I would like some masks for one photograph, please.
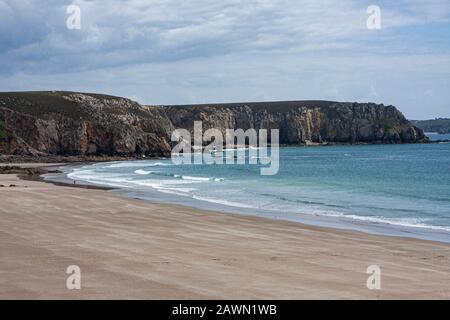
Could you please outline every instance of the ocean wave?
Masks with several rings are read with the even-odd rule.
[[[342,217],[351,219],[355,220],[371,222],[371,223],[386,224],[397,226],[413,228],[418,228],[436,230],[450,232],[450,227],[433,225],[425,223],[424,222],[430,219],[410,218],[391,218],[376,216],[347,215],[343,215]]]
[[[146,165],[146,166],[150,167],[161,166],[171,166],[174,164],[170,163],[168,163],[156,162],[158,163],[154,163]]]
[[[136,174],[141,175],[150,175],[166,177],[171,177],[184,180],[199,182],[207,182],[205,181],[220,182],[225,180],[223,178],[209,177],[204,177],[192,176],[176,174],[164,172],[156,171],[148,171],[141,169],[139,169],[133,172]]]
[[[243,208],[254,209],[254,207],[250,205],[232,201],[228,200],[214,198],[199,196],[195,195],[191,198],[198,200],[212,203],[219,204],[227,206]]]
[[[272,208],[266,208],[255,205],[244,204],[227,199],[220,199],[198,196],[196,195],[192,198],[199,200],[228,206],[259,210],[270,212],[297,214],[302,215],[302,214],[336,218],[341,219],[361,221],[381,225],[379,224],[390,225],[399,227],[416,228],[434,230],[450,232],[450,227],[434,225],[429,223],[430,219],[414,218],[391,218],[379,216],[368,216],[348,214],[339,211],[316,209],[304,210],[301,212],[291,210]]]
[[[174,193],[180,195],[186,196],[186,195],[190,194],[196,190],[195,188],[184,187],[162,186],[158,186],[154,188],[157,189],[159,191],[167,193]]]
[[[154,172],[152,171],[146,171],[141,169],[137,169],[139,170],[134,171],[135,174],[144,175],[152,174]]]
[[[171,166],[174,164],[170,163],[157,162],[155,163],[147,163],[143,161],[135,161],[131,162],[117,162],[110,164],[104,168],[118,168],[137,167],[147,167],[166,166]]]
[[[174,195],[186,197],[184,196],[188,196],[187,195],[186,193],[181,191],[180,193],[179,190],[175,190],[164,188],[160,188],[162,189],[158,189],[158,192]]]
[[[191,182],[180,179],[147,179],[143,180],[139,179],[140,180],[131,180],[130,182],[137,185],[149,185],[153,186],[153,185],[157,186],[176,185],[184,185],[191,184],[189,183]]]
[[[225,180],[223,178],[205,177],[187,176],[183,175],[182,174],[181,179],[185,180],[198,181],[207,181],[220,182]]]
[[[122,176],[113,176],[109,175],[106,177],[104,177],[92,170],[81,170],[77,171],[74,171],[67,174],[68,179],[77,180],[83,181],[89,183],[112,187],[125,188],[129,187],[129,179]]]
[[[144,166],[142,162],[141,161],[138,161],[134,162],[115,162],[110,164],[104,167],[107,168],[118,168],[135,167],[142,167]]]

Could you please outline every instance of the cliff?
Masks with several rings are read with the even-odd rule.
[[[203,129],[218,128],[224,133],[226,128],[240,128],[245,130],[250,128],[261,129],[280,129],[280,143],[289,145],[304,144],[310,142],[321,143],[325,142],[334,143],[413,143],[426,141],[423,131],[415,127],[393,106],[387,106],[370,103],[346,103],[322,101],[290,101],[288,102],[269,102],[211,105],[193,105],[166,107],[166,113],[175,127],[192,129],[193,120],[203,120]]]
[[[426,132],[435,132],[441,134],[446,134],[450,133],[450,119],[446,118],[437,118],[439,119],[429,120],[410,120],[413,124],[421,129]]]
[[[0,154],[30,155],[34,156],[45,155],[84,155],[135,156],[139,155],[156,156],[168,155],[171,149],[170,136],[174,128],[192,129],[194,120],[202,120],[204,130],[214,127],[224,131],[228,128],[280,129],[280,144],[302,145],[309,142],[350,143],[414,143],[426,141],[423,131],[412,125],[395,107],[374,104],[344,103],[320,101],[249,103],[209,105],[163,106],[142,106],[128,99],[104,95],[67,92],[24,92],[22,93],[0,93]]]
[[[171,134],[172,128],[166,117],[157,111],[146,110],[137,103],[127,99],[103,95],[65,92],[32,92],[28,93],[0,93],[0,120],[3,124],[4,130],[3,137],[0,137],[0,154],[39,155],[51,154],[60,155],[120,155],[131,156],[135,154],[145,154],[156,156],[165,154],[170,148],[167,137]]]

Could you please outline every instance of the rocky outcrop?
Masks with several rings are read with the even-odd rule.
[[[176,128],[184,128],[192,130],[194,120],[203,120],[203,129],[217,128],[223,131],[230,128],[280,129],[280,144],[337,143],[414,143],[426,141],[423,131],[413,126],[395,107],[372,104],[346,103],[319,101],[252,103],[212,105],[166,106],[142,106],[128,99],[103,95],[66,92],[30,92],[26,93],[0,93],[0,154],[31,155],[35,156],[52,155],[62,155],[67,156],[80,155],[139,156],[137,155],[158,156],[169,155],[171,147],[170,134]]]
[[[175,127],[188,128],[192,130],[193,120],[201,120],[203,124],[203,129],[218,128],[225,134],[226,128],[240,128],[246,130],[250,128],[259,129],[280,129],[280,143],[289,145],[315,143],[413,143],[426,141],[423,131],[413,126],[395,107],[373,104],[327,102],[323,101],[300,101],[293,102],[254,103],[219,105],[200,105],[168,107],[167,114]]]
[[[0,94],[0,121],[4,122],[5,132],[4,137],[0,139],[0,153],[7,154],[39,155],[46,154],[71,155],[119,155],[128,156],[141,155],[160,156],[166,154],[170,148],[168,141],[172,128],[171,124],[164,115],[160,115],[158,111],[145,110],[137,103],[127,99],[101,95],[58,92],[40,93],[8,93]]]

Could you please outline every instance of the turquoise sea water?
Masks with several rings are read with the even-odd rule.
[[[355,229],[371,232],[415,236],[450,241],[450,144],[420,144],[416,145],[370,145],[281,148],[279,173],[274,176],[260,176],[259,165],[174,165],[170,159],[103,163],[72,169],[67,177],[77,180],[117,187],[130,196],[156,201],[186,204],[210,209],[259,215],[302,222]]]

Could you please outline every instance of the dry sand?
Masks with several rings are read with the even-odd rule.
[[[155,204],[126,198],[114,192],[58,186],[43,182],[19,180],[15,175],[0,175],[0,194],[0,298],[62,299],[123,298],[166,299],[223,299],[282,299],[389,298],[450,298],[450,245],[430,241],[369,235],[356,232],[306,226],[300,224],[246,216],[209,212],[180,206]],[[67,290],[65,269],[70,265],[78,265],[81,269],[81,290]],[[368,265],[379,265],[381,269],[381,290],[368,290],[366,286]]]

